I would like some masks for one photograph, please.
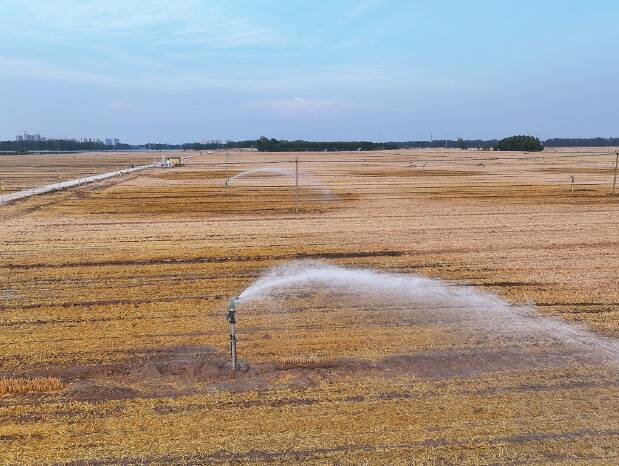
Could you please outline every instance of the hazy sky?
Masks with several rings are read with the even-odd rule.
[[[619,2],[615,0],[282,0],[278,1],[190,0],[0,0],[0,139],[8,139],[25,130],[51,136],[118,137],[127,142],[181,142],[208,139],[245,139],[265,135],[275,138],[397,140],[453,137],[490,138],[525,132],[543,137],[568,136],[619,136]]]

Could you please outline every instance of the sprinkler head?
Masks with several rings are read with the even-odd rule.
[[[238,303],[238,299],[239,298],[235,297],[229,301],[228,306],[228,313],[226,316],[227,319],[230,324],[235,324],[236,322],[236,307]]]

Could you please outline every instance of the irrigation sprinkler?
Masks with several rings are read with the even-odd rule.
[[[234,297],[229,301],[228,306],[228,312],[226,316],[227,321],[230,323],[230,340],[231,362],[232,370],[235,371],[238,369],[237,359],[236,336],[236,331],[235,327],[236,323],[236,309],[238,302],[238,298]]]
[[[224,168],[225,174],[224,194],[227,194],[227,190],[230,178],[228,175],[228,165],[229,155],[229,151],[226,151],[225,156]]]
[[[614,174],[613,188],[612,195],[615,196],[616,194],[617,175],[619,163],[619,152],[617,152],[616,155],[615,167]]]
[[[299,209],[299,160],[297,156],[296,160],[295,183],[295,213],[298,213]]]

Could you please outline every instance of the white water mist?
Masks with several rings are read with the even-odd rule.
[[[452,323],[459,321],[503,333],[518,334],[523,338],[548,337],[568,345],[583,347],[608,360],[619,363],[619,346],[616,341],[596,335],[589,331],[568,324],[560,320],[543,316],[532,307],[511,304],[494,294],[466,286],[453,285],[441,280],[415,275],[379,272],[373,270],[342,267],[315,261],[297,261],[276,267],[268,271],[241,293],[238,299],[241,304],[257,299],[271,299],[298,291],[317,291],[334,290],[347,292],[359,298],[389,301],[396,300],[404,306],[408,304],[412,312],[425,314],[424,318],[442,320],[446,315]]]
[[[273,167],[271,168],[255,168],[244,171],[228,179],[227,181],[228,187],[233,182],[242,178],[262,174],[266,174],[280,176],[294,179],[296,175],[295,171],[281,168]],[[319,191],[325,199],[330,200],[334,198],[332,191],[313,176],[306,173],[299,173],[299,179],[308,187]]]

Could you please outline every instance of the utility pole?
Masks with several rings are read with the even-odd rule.
[[[617,175],[619,163],[619,152],[616,153],[616,158],[614,174],[613,189],[612,195],[615,196],[616,194]]]
[[[224,188],[225,193],[227,193],[228,181],[229,181],[228,172],[228,151],[226,151],[225,164],[225,180],[226,178],[225,185],[225,190]]]
[[[299,207],[299,160],[297,156],[296,161],[296,171],[295,175],[296,181],[295,202],[295,213],[298,213]]]

